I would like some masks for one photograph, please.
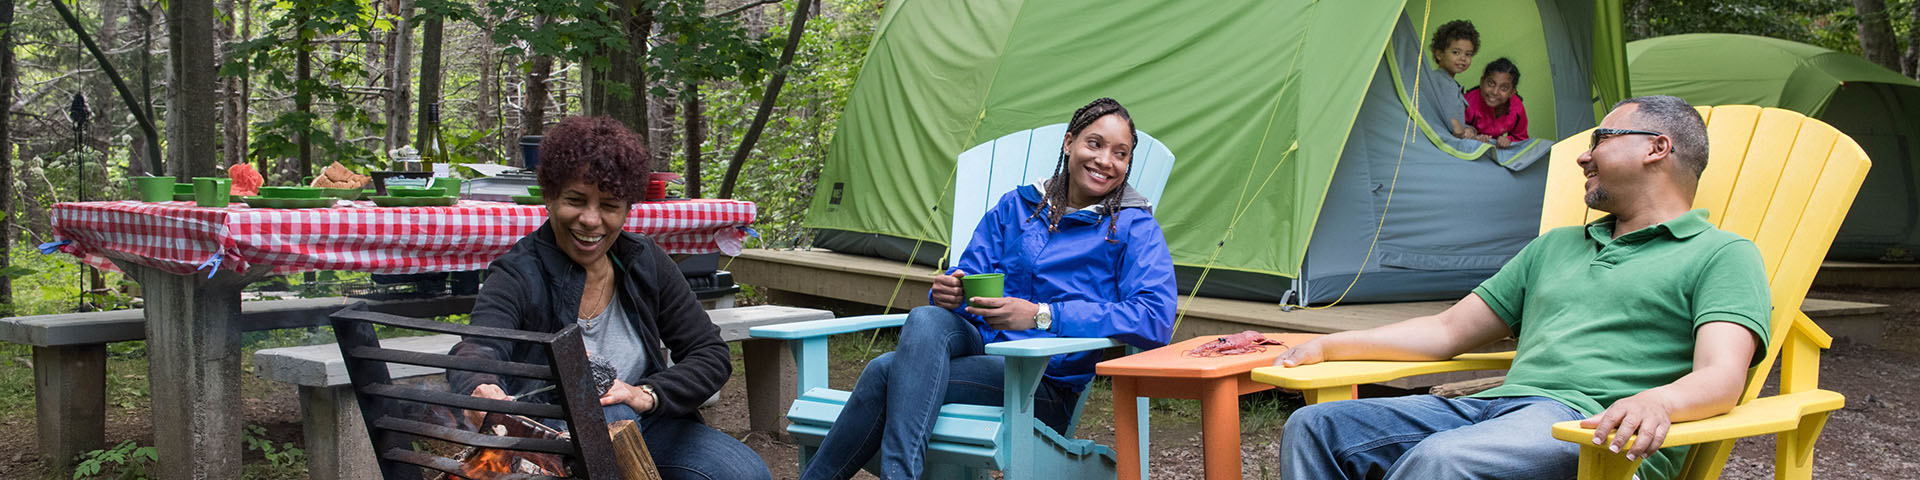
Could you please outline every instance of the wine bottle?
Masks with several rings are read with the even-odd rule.
[[[422,132],[421,145],[421,159],[423,163],[423,169],[437,176],[444,175],[443,170],[447,170],[447,160],[441,140],[440,127],[440,111],[438,102],[428,104],[426,130]]]

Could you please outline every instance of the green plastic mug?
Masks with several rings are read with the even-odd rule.
[[[210,177],[194,177],[194,193],[196,204],[202,207],[227,207],[231,202],[230,192],[231,180],[226,178]]]
[[[440,188],[444,190],[446,196],[460,196],[463,192],[463,188],[464,180],[460,178],[448,177],[437,177],[432,180],[430,188]]]
[[[1004,274],[998,273],[984,273],[982,274],[971,274],[961,277],[964,295],[968,298],[979,297],[991,297],[995,298],[1004,296]],[[981,305],[969,302],[972,306],[984,307]]]
[[[171,201],[174,193],[174,179],[170,177],[133,177],[133,181],[136,187],[140,200],[148,203]]]

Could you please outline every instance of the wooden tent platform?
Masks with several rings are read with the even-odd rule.
[[[750,249],[721,267],[732,272],[737,282],[754,287],[780,304],[831,308],[841,315],[877,313],[878,306],[889,304],[894,313],[927,304],[926,293],[938,269],[871,257],[838,253],[827,250],[780,250]],[[1373,327],[1441,311],[1455,302],[1439,301],[1369,304],[1344,304],[1319,310],[1297,308],[1287,312],[1275,303],[1181,296],[1182,317],[1172,340],[1177,342],[1195,336],[1228,334],[1250,329],[1271,332],[1328,333]],[[1891,309],[1884,305],[1808,298],[1802,309],[1833,336],[1861,343],[1878,344],[1882,332],[1882,321]]]
[[[1824,287],[1916,288],[1920,288],[1920,263],[1894,264],[1857,262],[1828,261],[1823,263],[1815,278],[1814,285]]]

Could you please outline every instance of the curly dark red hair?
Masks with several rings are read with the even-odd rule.
[[[644,200],[652,165],[650,155],[640,144],[639,138],[623,124],[607,116],[576,116],[564,119],[546,131],[539,147],[540,162],[537,168],[537,181],[545,198],[551,200],[575,182],[586,182],[617,198],[634,204]]]

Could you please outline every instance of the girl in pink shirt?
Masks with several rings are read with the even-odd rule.
[[[1526,112],[1516,91],[1520,75],[1514,63],[1504,57],[1491,62],[1485,69],[1479,86],[1465,92],[1466,108],[1465,119],[1471,130],[1472,138],[1505,148],[1528,139]]]

